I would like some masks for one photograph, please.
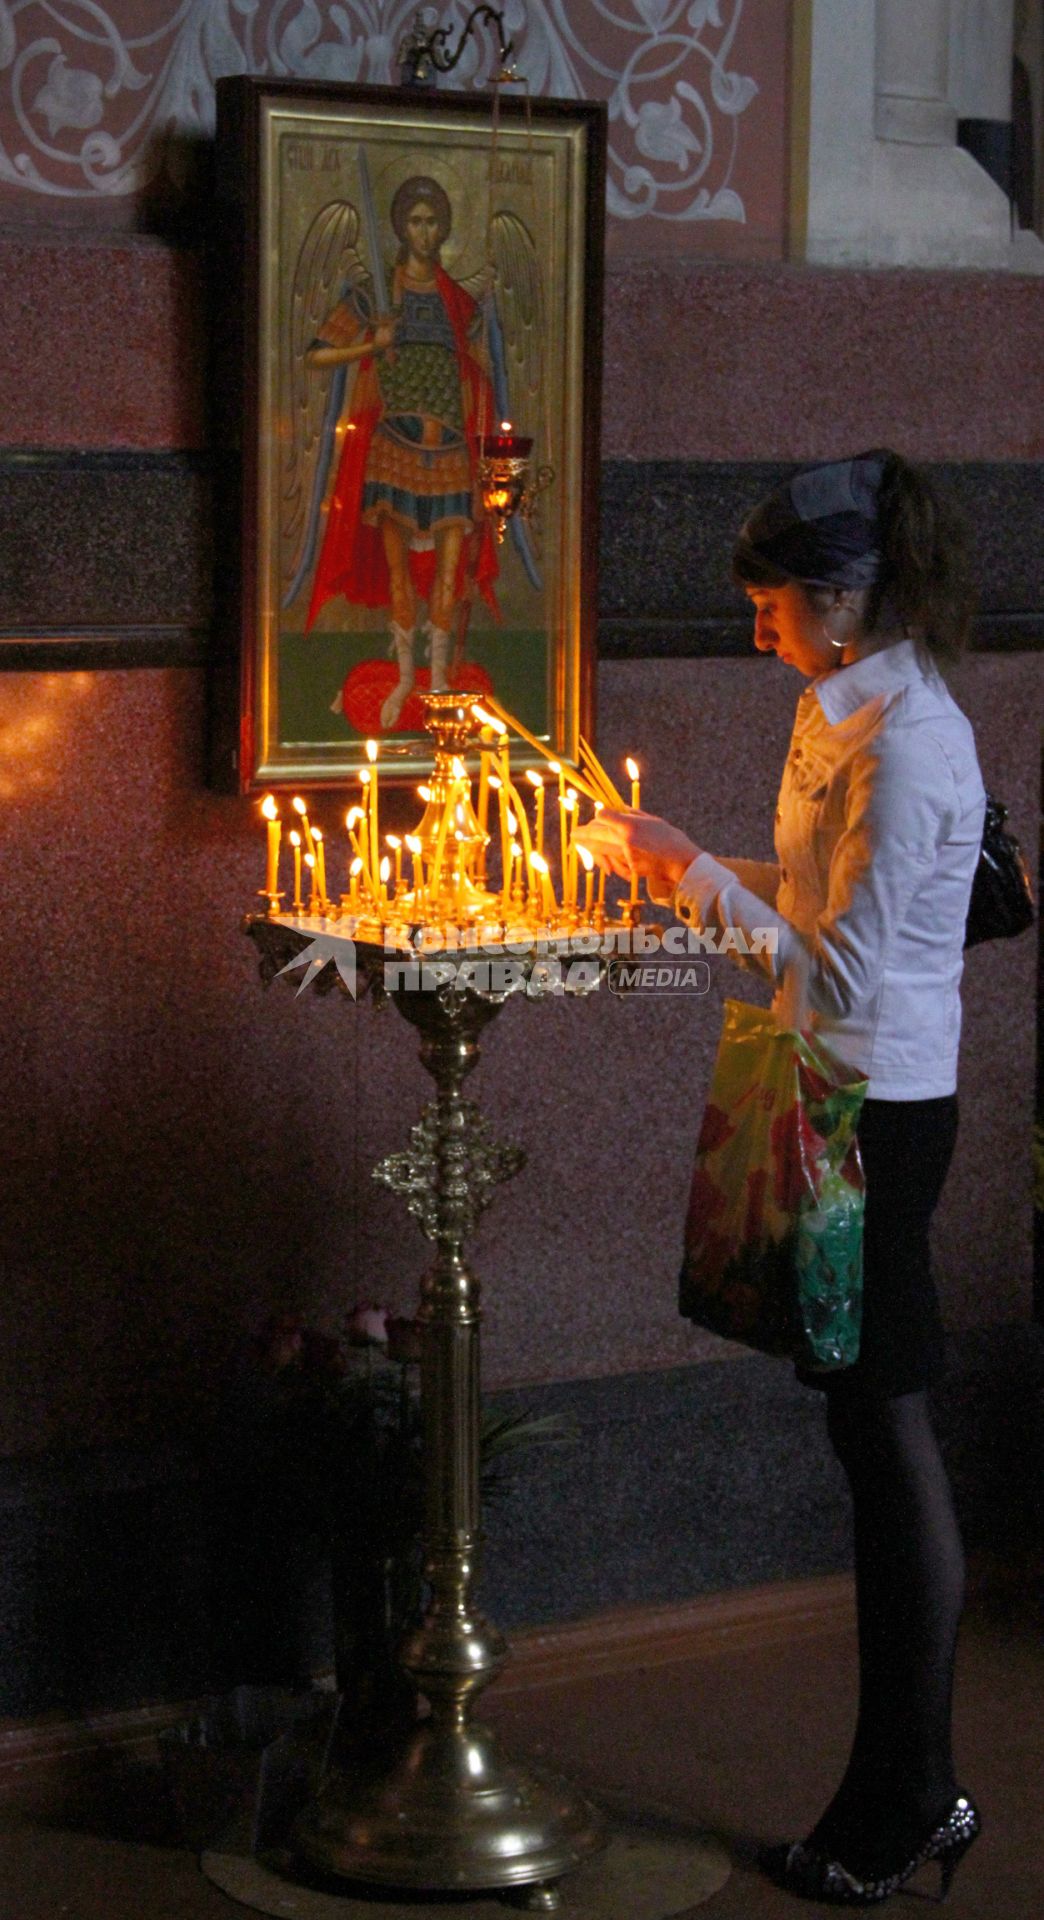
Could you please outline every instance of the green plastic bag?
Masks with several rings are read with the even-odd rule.
[[[866,1080],[839,1080],[836,1067],[816,1047],[814,1035],[779,1029],[770,1010],[728,1000],[710,1092],[701,1127],[691,1191],[679,1299],[680,1313],[718,1334],[819,1371],[851,1366],[858,1356],[861,1315],[864,1182],[855,1131],[866,1090]]]

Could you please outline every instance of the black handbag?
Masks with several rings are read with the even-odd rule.
[[[987,793],[982,845],[970,897],[964,943],[965,949],[987,940],[1013,937],[1025,931],[1034,921],[1034,901],[1028,872],[1018,841],[1006,830],[1007,808]]]

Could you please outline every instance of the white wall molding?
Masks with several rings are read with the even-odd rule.
[[[1007,196],[955,141],[957,116],[1002,118],[1009,114],[1013,0],[812,0],[807,242],[806,259],[815,264],[903,267],[974,268],[1044,273],[1044,247],[1033,233],[1013,232]],[[997,113],[1004,72],[1008,76],[1005,114]]]

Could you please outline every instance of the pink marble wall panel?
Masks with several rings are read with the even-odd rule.
[[[214,124],[214,83],[221,74],[242,73],[308,80],[387,84],[398,80],[397,50],[416,13],[415,0],[342,0],[338,8],[318,8],[312,0],[215,0],[189,7],[171,0],[76,0],[59,10],[45,0],[25,0],[5,10],[0,55],[0,218],[100,230],[190,220],[206,188],[202,158]],[[628,8],[602,0],[545,0],[531,7],[509,2],[504,11],[518,66],[534,95],[609,100],[612,126],[609,207],[612,251],[620,256],[780,257],[783,248],[786,192],[786,104],[790,0],[640,0]],[[450,84],[485,87],[492,42],[470,42]],[[451,47],[470,9],[449,4],[435,16],[451,28]]]
[[[1040,458],[1044,453],[1044,302],[1036,279],[975,274],[811,270],[787,267],[647,267],[611,271],[606,304],[603,452],[607,458],[792,459],[829,457],[873,442],[894,443],[922,459]],[[197,448],[203,441],[205,340],[199,257],[138,238],[94,243],[11,234],[0,240],[0,445]],[[63,301],[40,300],[41,285],[62,285]]]
[[[263,843],[252,806],[202,789],[203,687],[194,672],[0,676],[0,749],[10,930],[3,979],[7,1098],[3,1104],[0,1233],[7,1268],[0,1308],[0,1452],[97,1443],[194,1429],[247,1337],[272,1306],[299,1311],[332,1328],[355,1297],[376,1296],[409,1313],[429,1251],[398,1200],[370,1183],[373,1160],[403,1143],[429,1088],[410,1031],[395,1013],[260,985],[239,921],[262,875]],[[527,1147],[529,1168],[498,1195],[473,1246],[485,1286],[487,1380],[504,1383],[670,1366],[729,1351],[676,1319],[673,1281],[691,1157],[725,992],[748,991],[745,978],[717,960],[709,1000],[508,1006],[488,1035],[473,1087],[499,1133]],[[774,661],[609,664],[602,669],[600,745],[608,760],[642,750],[645,804],[671,813],[719,851],[767,851],[777,773],[789,728],[796,683]],[[940,1267],[951,1322],[979,1325],[1024,1315],[1029,1297],[1029,1148],[1034,948],[1032,938],[969,956],[962,1140],[939,1220]],[[1039,746],[1041,659],[981,657],[962,669],[961,696],[976,721],[987,775],[1009,802],[1032,856]]]
[[[5,445],[47,447],[197,448],[203,443],[205,331],[200,257],[141,237],[88,239],[29,231],[0,237],[0,437]]]
[[[1040,458],[1044,450],[1044,300],[1039,279],[976,273],[828,270],[786,267],[632,269],[608,278],[604,450],[617,458],[823,459],[873,444],[893,444],[920,459]]]

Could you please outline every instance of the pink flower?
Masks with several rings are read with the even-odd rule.
[[[349,1318],[346,1331],[349,1345],[356,1346],[385,1345],[387,1341],[387,1330],[388,1314],[387,1309],[373,1302],[357,1302]]]

